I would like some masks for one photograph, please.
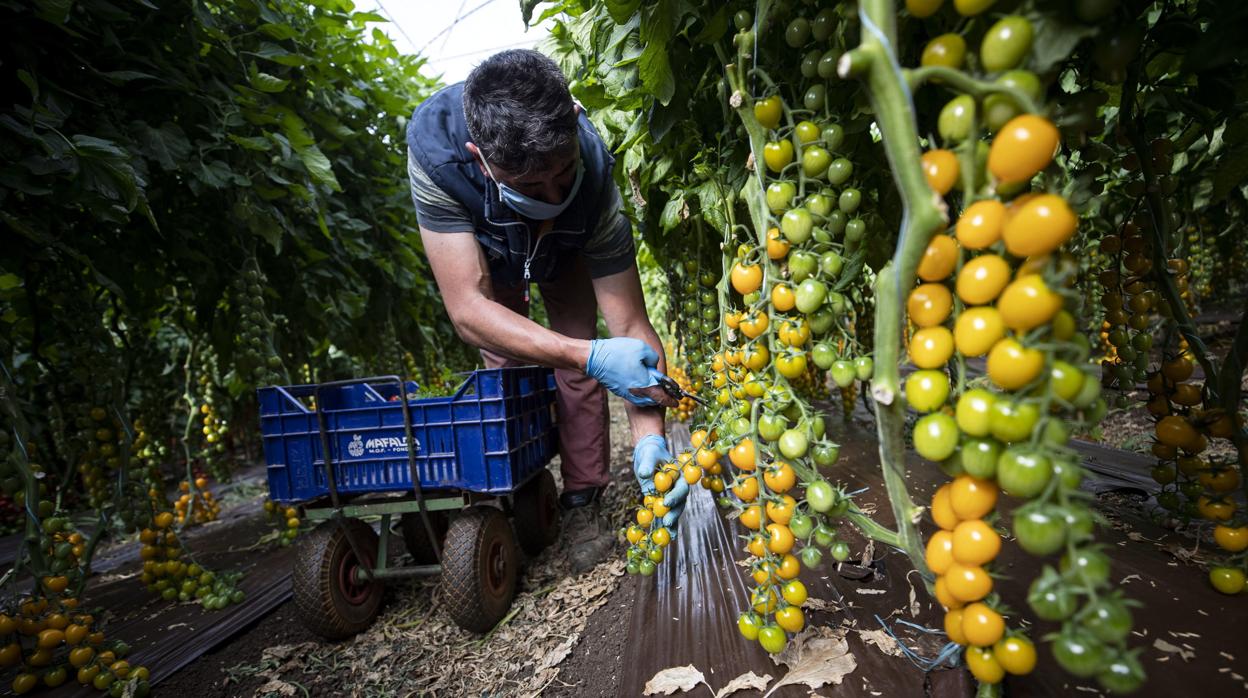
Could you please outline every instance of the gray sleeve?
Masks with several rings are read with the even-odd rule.
[[[449,233],[474,232],[475,228],[470,215],[465,207],[434,183],[427,173],[422,169],[409,149],[408,156],[408,173],[411,197],[415,206],[419,225],[429,231]]]
[[[599,278],[624,271],[635,264],[635,251],[631,223],[622,210],[622,199],[618,189],[613,183],[608,183],[608,192],[604,194],[605,205],[588,241],[583,250],[589,272],[592,278]]]

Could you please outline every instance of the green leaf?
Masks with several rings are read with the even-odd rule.
[[[313,144],[296,149],[297,154],[315,182],[329,187],[334,191],[341,191],[341,187],[334,173],[333,168],[329,160],[317,146]]]
[[[73,0],[36,0],[35,4],[39,17],[50,22],[61,24],[67,22],[74,3]]]
[[[1035,37],[1031,52],[1031,58],[1027,69],[1042,74],[1067,59],[1075,48],[1083,39],[1096,35],[1098,31],[1096,26],[1081,24],[1067,24],[1057,17],[1045,15],[1034,19],[1033,24]]]
[[[17,275],[10,273],[0,275],[0,291],[8,291],[21,285],[21,280]]]
[[[668,200],[663,209],[660,216],[660,224],[663,231],[666,232],[678,227],[688,216],[688,211],[683,191],[677,191],[673,197]]]
[[[145,122],[137,121],[132,124],[139,147],[139,152],[148,158],[157,161],[165,171],[171,171],[179,168],[189,157],[191,150],[191,145],[181,128],[176,123],[166,122],[158,128],[154,128]]]
[[[728,29],[729,23],[729,6],[726,4],[720,7],[712,17],[708,20],[703,28],[698,34],[693,37],[693,41],[700,43],[708,43],[712,44],[718,42],[723,36]]]
[[[231,141],[247,150],[260,151],[267,151],[271,149],[272,144],[266,137],[249,137],[239,136],[235,134],[226,134]]]
[[[249,77],[250,85],[257,90],[268,93],[278,93],[284,90],[290,81],[262,72],[253,72]]]
[[[638,11],[641,5],[641,0],[605,0],[605,5],[609,14],[616,24],[623,24]]]
[[[260,26],[259,29],[269,36],[278,40],[286,40],[295,38],[299,36],[299,31],[287,24],[267,23]]]
[[[1229,193],[1248,181],[1248,148],[1242,147],[1235,150],[1223,153],[1219,161],[1213,180],[1212,190],[1210,194],[1210,203],[1216,203],[1225,199]]]
[[[652,42],[647,45],[641,57],[639,65],[639,74],[643,84],[647,90],[651,94],[662,104],[666,105],[671,99],[675,90],[675,80],[670,67],[665,43]]]

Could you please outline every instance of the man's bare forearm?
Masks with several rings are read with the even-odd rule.
[[[452,320],[461,337],[469,344],[522,361],[562,369],[585,370],[590,348],[589,340],[573,339],[552,331],[484,296],[463,302],[452,315]]]

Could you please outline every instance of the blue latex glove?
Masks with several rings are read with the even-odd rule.
[[[613,393],[638,406],[653,406],[659,404],[649,397],[634,395],[629,392],[629,388],[643,388],[656,385],[661,374],[657,369],[659,356],[649,345],[640,340],[628,337],[591,340],[591,348],[585,372],[597,380]]]
[[[653,478],[659,463],[672,460],[664,438],[656,433],[641,438],[635,447],[633,457],[634,474],[644,494],[655,494]],[[663,518],[663,525],[674,530],[685,506],[685,501],[690,489],[683,477],[677,477],[672,487],[664,496],[664,503],[670,510]]]

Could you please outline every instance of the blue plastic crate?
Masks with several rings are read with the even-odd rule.
[[[549,462],[557,451],[554,378],[551,369],[536,367],[474,370],[451,397],[409,398],[416,461],[422,490],[460,490],[493,494],[508,493]],[[337,490],[344,494],[413,491],[398,386],[392,382],[370,382],[323,388],[319,407],[325,418]],[[316,410],[312,408],[316,385],[262,387],[258,391],[261,426],[271,499],[284,503],[312,500],[329,493]],[[405,384],[410,396],[418,390],[415,382]]]

